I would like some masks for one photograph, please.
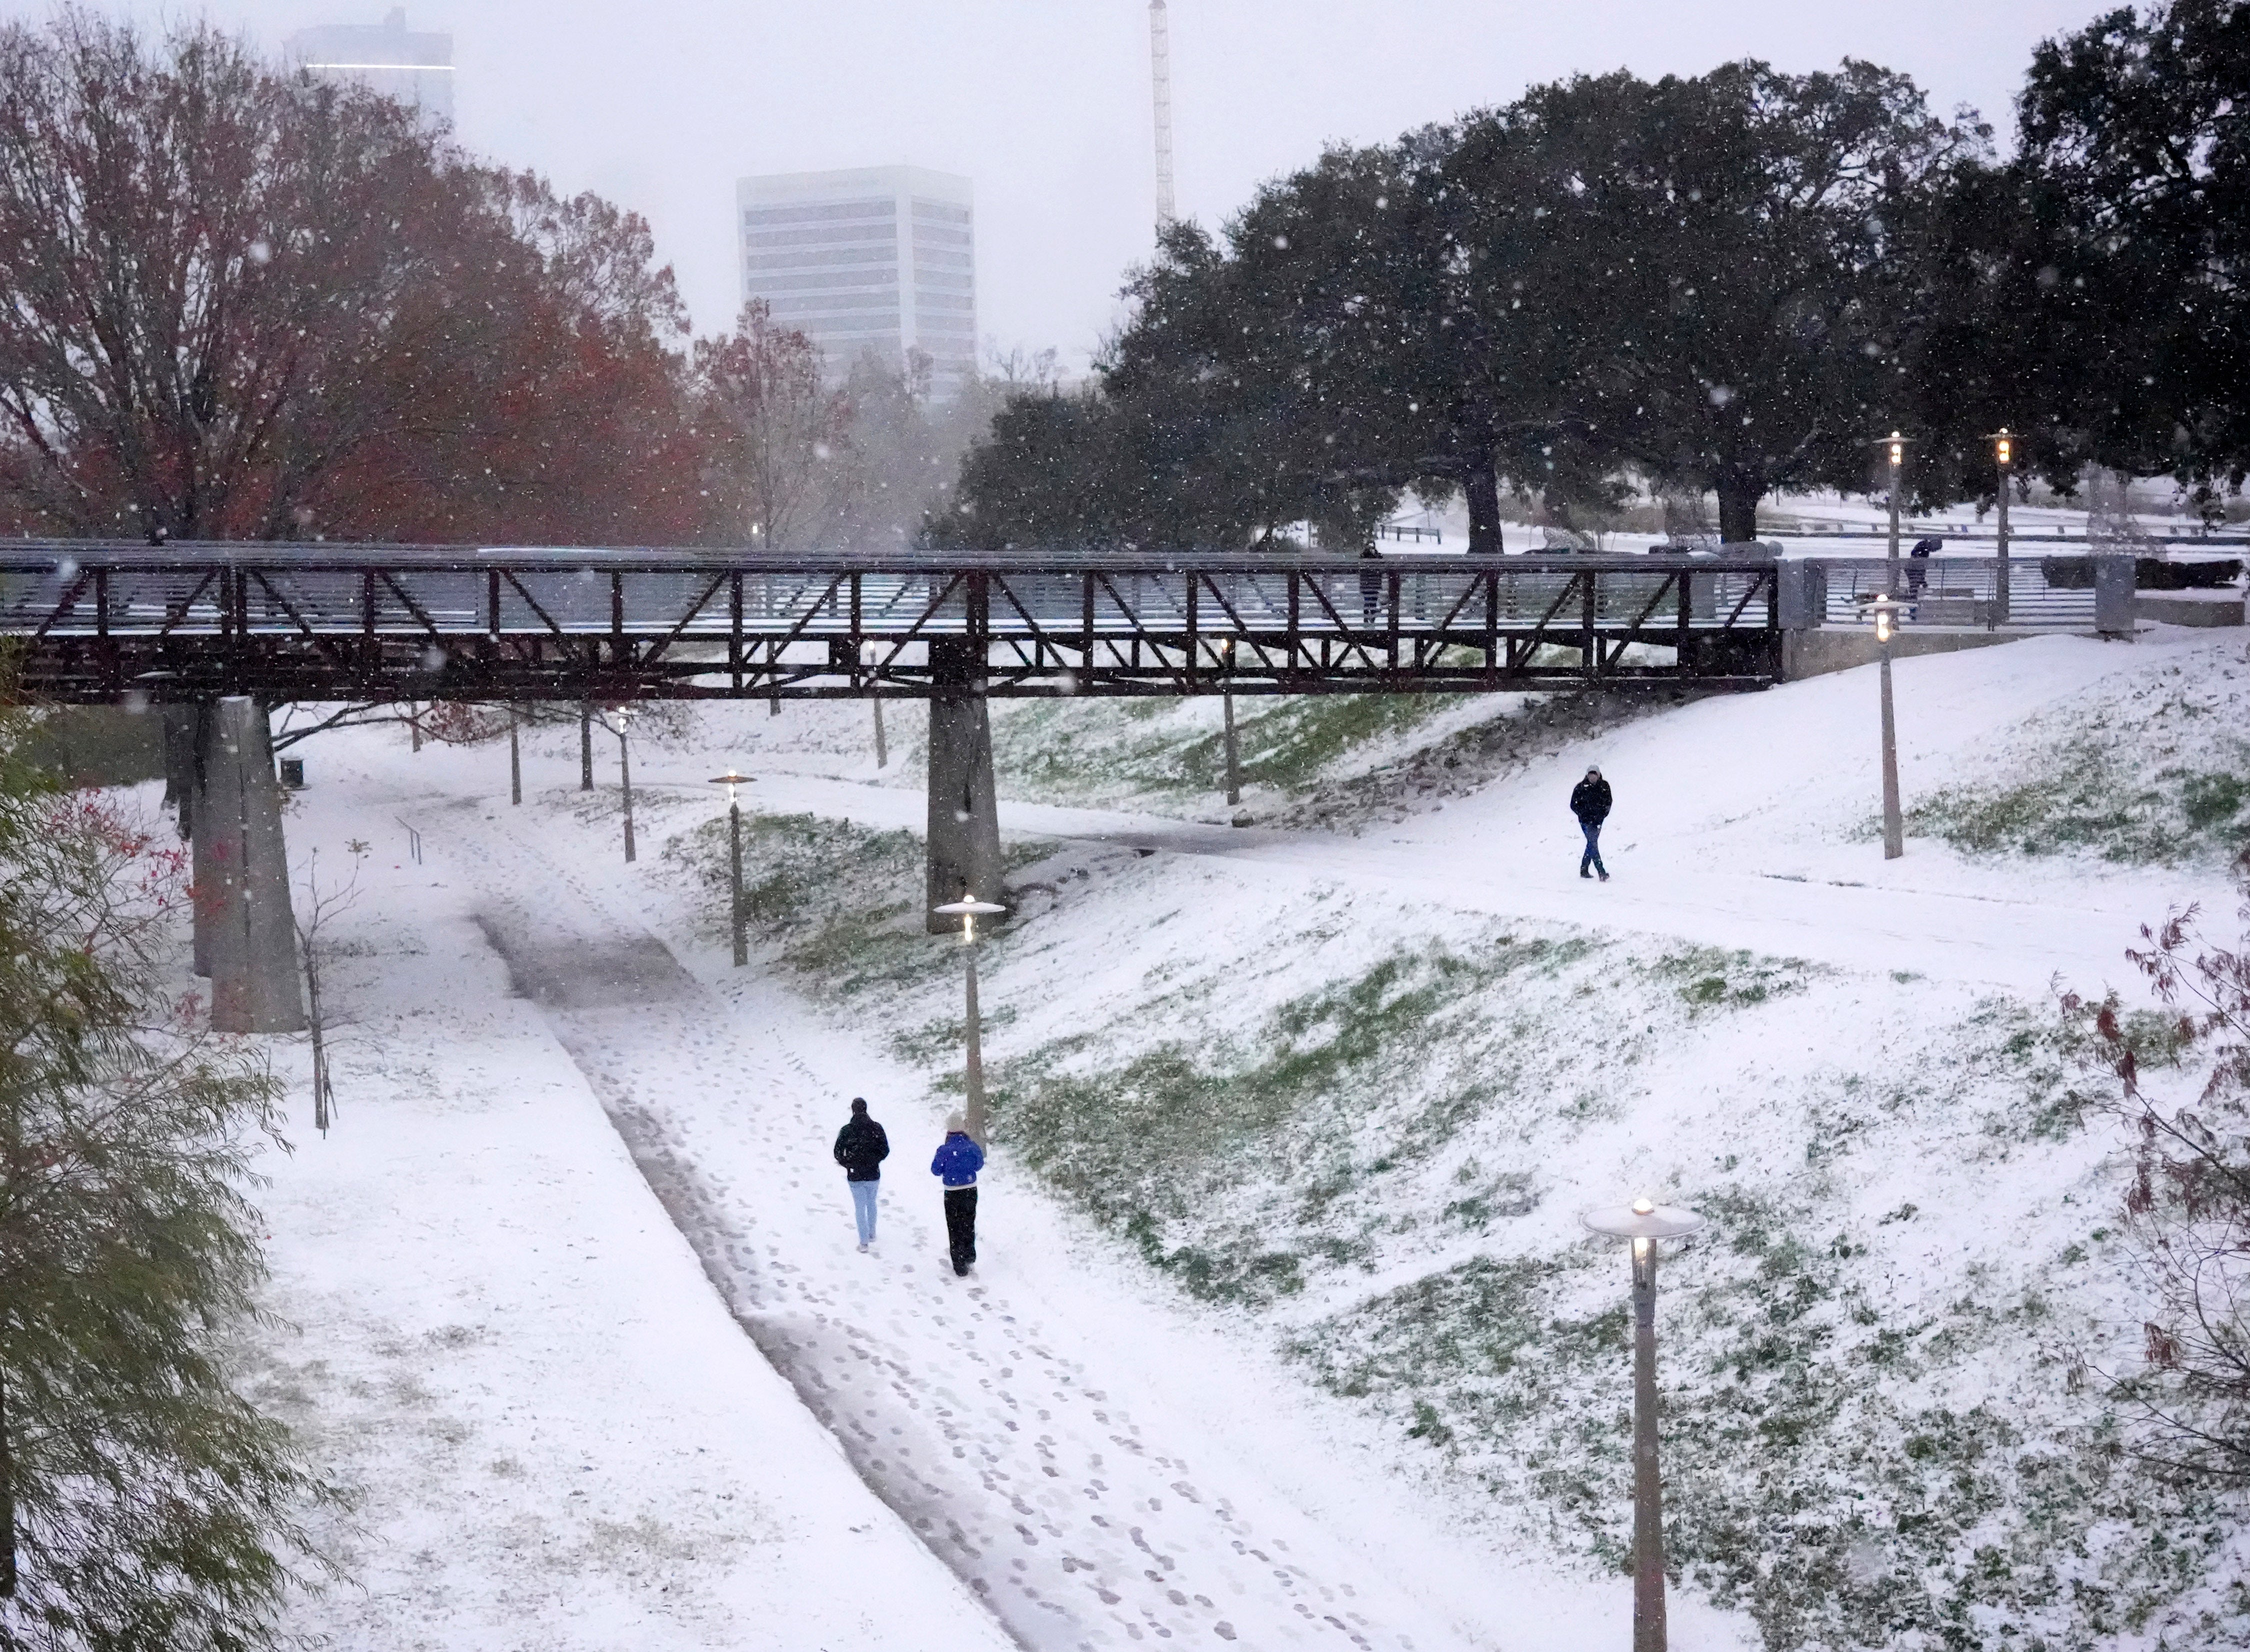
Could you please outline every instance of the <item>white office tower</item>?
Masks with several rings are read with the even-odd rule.
[[[841,380],[861,355],[872,352],[887,368],[899,369],[913,350],[929,356],[933,399],[952,400],[975,373],[976,340],[972,185],[966,178],[903,166],[743,178],[737,187],[744,298],[765,299],[776,324],[804,333],[822,351],[830,379]]]
[[[284,48],[286,61],[323,78],[360,84],[419,109],[433,122],[451,126],[454,112],[454,69],[452,63],[452,37],[449,32],[409,32],[404,9],[392,9],[380,25],[333,24],[304,29],[288,37]]]

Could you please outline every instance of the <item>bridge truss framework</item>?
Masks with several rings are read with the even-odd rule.
[[[1245,555],[963,556],[264,544],[147,546],[31,542],[0,549],[0,637],[12,641],[19,689],[56,702],[204,701],[236,694],[280,701],[542,700],[618,702],[641,699],[929,697],[971,676],[990,696],[1457,692],[1639,681],[1750,688],[1777,681],[1783,661],[1777,575],[1771,559],[1645,555],[1272,557]]]

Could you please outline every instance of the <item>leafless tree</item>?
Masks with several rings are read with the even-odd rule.
[[[370,846],[355,838],[347,845],[354,858],[351,871],[341,885],[323,886],[318,874],[318,850],[307,853],[302,897],[293,905],[307,989],[307,1019],[312,1060],[315,1126],[325,1138],[333,1121],[334,1095],[329,1059],[331,1021],[325,990],[328,951],[322,934],[331,922],[357,902],[359,871]]]
[[[852,425],[848,398],[825,386],[820,353],[804,334],[776,326],[763,300],[746,304],[735,333],[718,339],[695,341],[693,370],[698,429],[704,443],[706,485],[713,503],[713,531],[721,538],[741,535],[764,548],[779,548],[817,535],[832,522],[849,475],[844,456]]]
[[[2131,1016],[2114,992],[2094,1002],[2067,994],[2065,1013],[2085,1036],[2088,1057],[2115,1081],[2114,1108],[2131,1132],[2134,1174],[2125,1200],[2128,1226],[2150,1294],[2143,1332],[2143,1370],[2120,1381],[2120,1394],[2140,1405],[2149,1425],[2147,1451],[2168,1466],[2239,1483],[2250,1483],[2250,941],[2219,946],[2199,933],[2198,910],[2191,906],[2142,932],[2147,945],[2129,953],[2164,1007],[2162,1017]],[[2241,860],[2244,933],[2250,936],[2250,853]]]

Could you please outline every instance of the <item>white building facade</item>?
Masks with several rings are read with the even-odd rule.
[[[306,28],[289,36],[283,47],[286,63],[327,79],[359,84],[418,109],[433,123],[451,126],[454,114],[454,75],[451,33],[409,31],[404,9],[391,9],[382,24],[335,24]]]
[[[737,221],[744,299],[764,299],[776,324],[804,333],[822,351],[829,377],[841,380],[862,355],[872,352],[887,368],[901,368],[914,351],[928,355],[933,399],[952,400],[975,374],[976,348],[973,191],[968,178],[904,166],[742,178],[737,184]]]

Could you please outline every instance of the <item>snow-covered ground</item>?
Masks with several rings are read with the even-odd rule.
[[[840,1039],[767,979],[686,970],[642,923],[645,876],[612,865],[617,840],[577,822],[574,752],[534,760],[535,807],[513,816],[489,751],[408,753],[403,739],[363,732],[322,741],[292,845],[334,880],[361,832],[374,834],[358,903],[338,922],[341,1120],[324,1140],[299,1105],[297,1153],[269,1166],[275,1310],[297,1328],[274,1346],[262,1386],[363,1499],[342,1554],[357,1586],[302,1603],[293,1627],[353,1647],[1098,1647],[1182,1636],[1256,1646],[1568,1647],[1624,1628],[1630,1604],[1615,1589],[1472,1551],[1447,1511],[1421,1508],[1386,1473],[1371,1429],[1301,1388],[1218,1325],[1187,1319],[1114,1249],[1005,1166],[985,1178],[983,1263],[972,1282],[952,1278],[927,1156],[941,1133],[936,1110],[876,1043]],[[841,1178],[826,1153],[852,1093],[875,1095],[895,1142],[877,1252],[857,1254]],[[1680,1645],[1724,1649],[1741,1638],[1688,1602]],[[644,832],[673,829],[682,809],[655,781],[644,802]]]
[[[1967,1330],[1953,1299],[2034,1291],[2096,1352],[2124,1326],[2112,1261],[2056,1263],[2105,1201],[2101,1140],[2010,1119],[2027,1078],[1977,1043],[1991,1016],[2034,1030],[2050,982],[2127,984],[2121,950],[2170,903],[2227,904],[2219,856],[2192,842],[2173,866],[1957,850],[1926,835],[1889,865],[1872,842],[1874,685],[1861,671],[1667,711],[1523,754],[1463,791],[1400,783],[1343,832],[1228,828],[1176,797],[1167,812],[1010,802],[1003,824],[1039,862],[1018,930],[995,946],[987,991],[1002,1121],[975,1279],[952,1279],[925,1159],[944,1107],[951,957],[901,930],[767,928],[752,971],[729,970],[701,878],[721,800],[704,777],[738,761],[777,857],[802,813],[806,864],[921,822],[911,711],[894,708],[893,768],[873,772],[860,707],[714,707],[683,749],[637,751],[641,861],[620,864],[613,792],[578,794],[575,733],[534,742],[523,809],[508,808],[502,753],[426,749],[378,731],[322,737],[291,845],[329,878],[369,839],[362,902],[339,925],[342,1120],[273,1167],[275,1308],[300,1328],[273,1344],[269,1381],[365,1498],[348,1555],[362,1587],[303,1604],[298,1626],[352,1646],[1103,1646],[1170,1637],[1277,1646],[1561,1647],[1623,1638],[1627,1591],[1581,1557],[1615,1527],[1621,1353],[1601,1332],[1622,1269],[1574,1236],[1577,1210],[1650,1187],[1713,1201],[1725,1240],[1682,1262],[1670,1388],[1701,1429],[1774,1403],[1709,1411],[1738,1313],[1790,1255],[1834,1346],[1788,1380],[1826,1383],[1898,1324],[1923,1326],[1886,1393],[1812,1420],[1791,1530],[1758,1541],[1875,1552],[1909,1494],[1870,1468],[1866,1524],[1835,1529],[1811,1487],[1840,1473],[1843,1410],[1881,1461],[1934,1415],[2013,1419],[2002,1490],[2083,1419],[2060,1382],[2067,1336]],[[1899,712],[1909,804],[2019,786],[2028,751],[2101,717],[2132,752],[2163,742],[2167,693],[2226,715],[2250,679],[2240,638],[2156,631],[2134,646],[2060,637],[1901,663]],[[1155,1059],[1208,1063],[1221,1084],[1269,1084],[1258,1030],[1437,959],[1412,1023],[1377,993],[1398,1091],[1328,1123],[1287,1116],[1218,1159],[1153,1137],[1088,1168],[1032,1129],[1074,1096],[1127,1112]],[[1558,1500],[1542,1422],[1493,1372],[1546,1371],[1536,1345],[1439,1379],[1408,1311],[1439,1325],[1466,1280],[1515,1314],[1534,1277],[1585,1397],[1549,1391],[1551,1421],[1577,1429],[1591,1507]],[[852,1094],[869,1095],[894,1141],[877,1254],[858,1256],[829,1143]],[[1696,1575],[1760,1612],[1757,1625],[1683,1591],[1674,1643],[1691,1651],[1774,1642],[1782,1609],[1716,1567]],[[1617,784],[1608,885],[1583,884],[1563,795],[1589,761]],[[1183,1256],[1226,1258],[1229,1246],[1297,1270],[1281,1293],[1179,1287]],[[1328,773],[1475,734],[1474,706],[1375,736]],[[2081,1639],[2053,1603],[1977,1595],[1978,1622]],[[2081,1584],[2121,1565],[2060,1516],[2038,1541]],[[2214,761],[2200,747],[2150,754],[2144,792]],[[1697,1439],[1680,1443],[1689,1484],[1731,1497]],[[1845,1080],[1862,1071],[1893,1098],[1855,1117]],[[839,912],[888,898],[873,886],[814,891]],[[1358,1108],[1370,1076],[1342,1057],[1336,1092]],[[1745,1435],[1743,1474],[1763,1473],[1770,1441]],[[1327,1234],[1336,1256],[1289,1250],[1301,1231]],[[1481,1308],[1460,1334],[1503,1335]]]

